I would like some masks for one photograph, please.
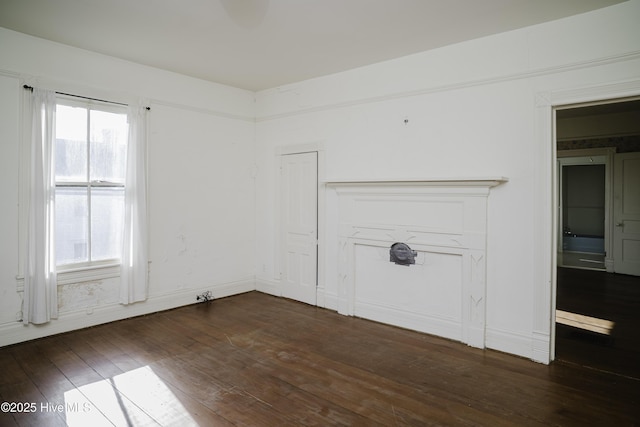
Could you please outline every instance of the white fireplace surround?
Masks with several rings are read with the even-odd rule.
[[[326,183],[328,191],[334,190],[337,197],[338,211],[337,230],[330,230],[338,244],[338,313],[361,317],[452,339],[480,348],[485,348],[486,265],[487,255],[487,204],[491,188],[507,181],[503,176],[478,178],[370,181],[331,181]],[[389,247],[396,242],[406,242],[417,254],[415,264],[409,266],[397,265],[389,261]]]

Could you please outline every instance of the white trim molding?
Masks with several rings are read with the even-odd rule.
[[[357,96],[351,99],[332,101],[315,105],[303,105],[299,103],[295,107],[273,114],[257,114],[256,122],[263,122],[282,119],[299,115],[319,112],[393,100],[413,97],[430,94],[453,91],[467,88],[484,86],[524,79],[532,79],[572,71],[587,69],[619,63],[634,61],[640,59],[640,51],[633,51],[599,58],[551,66],[528,69],[476,79],[467,79],[460,81],[431,86],[421,87],[410,90],[398,90],[371,96]],[[299,97],[304,96],[305,86],[293,83],[285,91],[293,91]],[[258,102],[261,102],[261,93],[266,98],[273,95],[269,92],[274,89],[270,89],[258,93]],[[607,93],[609,87],[601,86],[602,93]],[[584,92],[578,88],[574,93],[579,96]],[[615,90],[619,89],[619,84],[613,84]],[[277,90],[282,92],[282,87]],[[568,96],[570,91],[566,91]]]
[[[557,228],[558,195],[557,182],[557,155],[555,109],[573,106],[613,102],[640,96],[640,80],[636,79],[593,86],[552,91],[538,92],[535,97],[536,117],[536,154],[534,158],[534,198],[537,209],[534,226],[534,267],[532,351],[532,360],[548,364],[555,359],[555,315],[557,284],[557,247],[558,243]]]

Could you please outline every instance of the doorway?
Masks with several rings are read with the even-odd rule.
[[[626,225],[630,236],[628,243],[621,243],[621,231],[624,227],[620,198],[625,196],[624,191],[631,195],[630,210],[637,210],[633,198],[640,194],[640,134],[635,123],[640,117],[640,103],[637,99],[596,105],[564,107],[556,110],[556,135],[558,167],[556,187],[558,192],[556,297],[555,312],[555,360],[561,363],[575,364],[640,379],[640,337],[637,333],[640,322],[640,276],[620,268],[621,246],[627,244],[627,257],[635,257],[636,239],[640,238],[634,230],[636,218],[631,214]],[[629,159],[627,172],[615,170],[623,159]]]
[[[318,152],[312,152],[298,153],[284,154],[280,156],[280,181],[282,199],[281,214],[282,245],[281,264],[281,296],[316,306],[317,300],[318,268]]]

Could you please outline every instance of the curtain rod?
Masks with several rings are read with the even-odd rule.
[[[100,99],[77,95],[67,93],[59,92],[55,92],[56,94],[70,96],[84,99],[91,100],[108,103],[125,106],[128,106],[128,104],[121,103],[117,102],[104,100]],[[25,84],[23,88],[28,90],[33,91],[34,88]],[[147,105],[146,110],[150,110],[150,106],[149,108]]]

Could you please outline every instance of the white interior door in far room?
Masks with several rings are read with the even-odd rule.
[[[614,161],[614,270],[617,273],[640,276],[640,151],[628,153],[616,154]]]
[[[318,159],[317,152],[282,155],[280,168],[281,176],[283,248],[282,261],[282,296],[316,306],[317,285],[318,201]]]
[[[602,270],[609,269],[612,273],[613,255],[610,246],[610,197],[612,181],[609,177],[613,155],[602,150],[588,150],[599,154],[570,157],[564,152],[558,152],[558,252],[557,265],[563,267]],[[570,152],[577,150],[566,150]]]

